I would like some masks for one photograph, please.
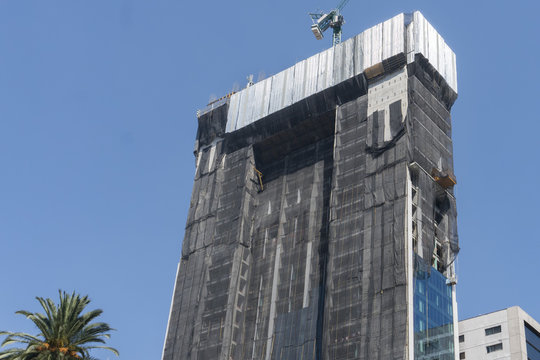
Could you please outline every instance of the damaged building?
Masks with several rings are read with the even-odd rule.
[[[450,109],[457,97],[456,55],[420,12],[398,15],[285,70],[214,103],[198,113],[198,131],[195,144],[196,172],[163,353],[163,360],[212,359],[423,359],[456,360],[457,327],[456,280],[454,261],[458,251]]]

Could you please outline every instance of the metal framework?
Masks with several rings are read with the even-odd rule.
[[[345,22],[343,16],[341,15],[341,11],[346,4],[347,4],[349,0],[342,0],[335,9],[332,10],[328,13],[319,12],[317,13],[309,13],[310,16],[313,22],[311,29],[315,36],[317,40],[321,40],[323,37],[323,33],[329,28],[333,28],[333,46],[341,43],[341,39],[342,27]]]

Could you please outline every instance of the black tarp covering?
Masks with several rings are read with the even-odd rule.
[[[419,191],[419,211],[417,215],[423,257],[430,260],[436,236],[445,244],[445,267],[452,262],[458,250],[455,201],[452,188],[442,190],[430,175],[432,168],[453,172],[450,109],[456,96],[428,64],[418,57],[418,62],[407,65],[408,105],[406,114],[402,113],[402,101],[390,103],[387,122],[383,111],[367,115],[368,98],[365,77],[361,75],[306,99],[232,133],[225,133],[227,103],[199,117],[199,131],[197,137],[197,167],[163,360],[196,359],[406,359],[407,350],[407,273],[406,268],[407,174],[410,169],[412,183]],[[390,140],[380,136],[385,123],[390,127]]]

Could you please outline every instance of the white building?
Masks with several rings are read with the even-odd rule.
[[[518,306],[514,306],[506,309],[467,319],[459,322],[459,359],[490,360],[500,359],[521,360],[540,360],[540,324]]]

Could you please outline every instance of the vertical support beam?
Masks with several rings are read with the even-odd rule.
[[[408,335],[407,347],[408,346],[407,360],[414,360],[414,272],[413,249],[412,218],[412,183],[410,174],[410,170],[407,166],[406,198],[407,197],[406,205],[405,230],[406,233],[405,238],[407,239],[406,244],[406,252],[407,286],[407,313]]]
[[[459,360],[459,330],[458,311],[457,302],[456,289],[456,285],[454,284],[450,286],[452,286],[452,304],[453,316],[454,338],[454,350],[455,360]],[[453,270],[454,270],[454,264],[452,264],[452,266]],[[452,271],[452,274],[456,272]]]
[[[165,337],[164,336],[164,341],[161,358],[163,359],[164,357],[165,351],[165,347],[167,342],[172,312],[174,301],[174,296],[176,292],[176,287],[178,275],[181,263],[181,258],[177,266],[176,274],[174,278],[175,279],[174,284],[173,290],[171,298],[171,302],[168,319]]]
[[[278,240],[274,264],[272,288],[270,308],[269,316],[268,335],[267,343],[266,348],[266,354],[265,359],[268,360],[271,358],[272,351],[272,347],[274,335],[274,327],[275,321],[276,311],[277,289],[279,281],[279,269],[281,265],[281,256],[282,246],[281,239],[278,238]]]
[[[273,274],[271,299],[267,337],[266,354],[265,359],[268,360],[272,357],[274,335],[274,331],[276,312],[277,293],[279,282],[279,270],[281,266],[281,255],[283,244],[282,246],[283,227],[286,222],[285,211],[286,202],[285,197],[287,182],[287,175],[283,175],[282,185],[281,202],[279,217],[279,221],[277,239],[277,245],[276,249]]]

